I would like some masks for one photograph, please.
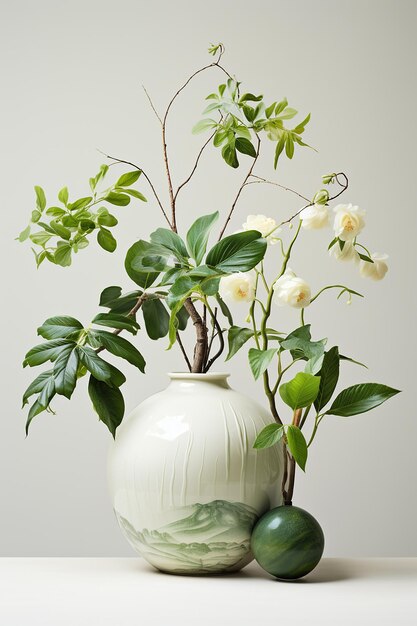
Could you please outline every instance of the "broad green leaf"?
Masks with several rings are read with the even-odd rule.
[[[289,159],[292,159],[294,154],[294,142],[292,137],[291,134],[288,134],[286,142],[286,154]]]
[[[253,330],[246,328],[235,326],[231,326],[228,331],[228,344],[229,348],[227,358],[226,356],[226,361],[232,358],[240,349],[254,334]]]
[[[133,365],[139,368],[143,374],[145,370],[145,361],[143,357],[136,347],[124,338],[106,331],[95,331],[94,335],[109,352],[117,356],[126,360]]]
[[[129,187],[137,181],[141,174],[141,170],[137,170],[129,172],[128,172],[120,176],[120,177],[116,183],[117,188],[118,187]]]
[[[180,236],[176,233],[168,229],[163,228],[159,228],[150,235],[151,243],[157,246],[161,246],[169,253],[173,254],[181,262],[189,258],[188,252],[184,243]]]
[[[169,315],[165,307],[159,299],[149,299],[144,302],[142,306],[142,311],[144,319],[146,330],[149,337],[154,340],[164,337],[168,334],[169,326]]]
[[[288,103],[287,99],[285,98],[277,104],[275,110],[275,115],[278,115],[287,107]]]
[[[114,252],[117,246],[117,243],[111,232],[105,228],[101,227],[97,234],[97,240],[100,246],[105,250],[109,252]]]
[[[31,216],[31,220],[33,223],[37,223],[41,218],[42,215],[40,211],[38,210],[33,210]]]
[[[29,236],[31,231],[31,227],[29,224],[19,235],[17,238],[20,242],[23,242],[28,239]]]
[[[68,202],[69,196],[68,188],[66,187],[64,187],[59,191],[58,196],[59,201],[63,203],[66,206]]]
[[[87,346],[78,346],[77,349],[80,361],[96,379],[106,382],[109,384],[112,377],[112,372],[110,364],[96,354],[96,352]]]
[[[237,158],[237,152],[235,146],[233,142],[226,144],[222,149],[221,153],[223,158],[228,165],[234,168],[239,167],[239,162]]]
[[[276,349],[260,350],[255,348],[251,348],[248,353],[249,362],[253,375],[256,380],[265,372],[275,355],[277,354],[278,350]]]
[[[220,295],[220,294],[216,293],[215,297],[221,310],[223,314],[227,319],[230,326],[233,326],[233,319],[232,314],[229,308]]]
[[[274,169],[278,168],[277,167],[278,161],[281,154],[284,149],[286,141],[286,134],[283,133],[277,143],[274,159]]]
[[[306,325],[297,329],[288,335],[280,344],[282,349],[290,351],[293,358],[300,358],[317,361],[324,352],[326,340],[325,339],[315,342],[311,341],[310,325]]]
[[[130,196],[125,193],[121,193],[109,192],[104,199],[106,201],[112,204],[112,205],[121,206],[125,206],[129,204],[130,202]]]
[[[152,245],[143,240],[139,240],[130,247],[127,253],[125,261],[125,268],[128,275],[136,284],[145,289],[151,286],[155,281],[159,275],[160,271],[155,271],[153,267],[143,265],[143,260],[150,252]]]
[[[65,267],[71,265],[71,256],[72,250],[71,245],[63,242],[58,242],[58,246],[54,253],[54,259],[55,263],[61,266]]]
[[[89,196],[87,197],[83,197],[79,199],[72,203],[68,204],[68,209],[72,211],[78,211],[85,208],[86,207],[92,202],[92,198],[93,197]]]
[[[35,189],[36,199],[36,204],[38,208],[41,212],[46,208],[46,199],[44,190],[39,186],[35,186],[34,189]]]
[[[56,393],[63,395],[69,399],[70,399],[76,385],[79,360],[78,353],[74,345],[67,350],[63,350],[58,358],[56,359],[54,367],[55,387]]]
[[[237,137],[235,143],[236,150],[243,154],[244,154],[248,155],[254,158],[256,157],[256,150],[251,141],[244,137]]]
[[[76,332],[83,330],[82,324],[75,318],[68,316],[56,316],[47,319],[37,330],[37,333],[44,338],[50,340],[61,338],[66,338]]]
[[[177,318],[178,326],[178,330],[181,331],[185,330],[189,319],[189,315],[185,308],[181,307],[176,314]]]
[[[342,391],[336,398],[330,408],[325,413],[330,414],[347,417],[363,413],[368,411],[378,406],[387,400],[400,392],[400,391],[382,384],[374,383],[362,383],[350,387]]]
[[[191,294],[198,284],[198,278],[194,279],[187,275],[180,277],[175,281],[170,290],[166,301],[171,310],[177,306],[178,302],[182,300],[187,296]]]
[[[217,211],[209,215],[202,216],[195,221],[187,232],[186,240],[191,257],[196,261],[197,265],[200,265],[205,254],[210,231],[213,225],[219,217],[219,212]]]
[[[147,202],[147,198],[140,192],[134,189],[124,189],[124,192],[135,198],[139,199],[144,202]]]
[[[273,102],[270,106],[266,107],[265,112],[266,118],[269,119],[273,113],[274,111],[275,105],[276,107],[276,102]]]
[[[318,413],[330,400],[336,387],[339,377],[339,354],[338,347],[334,346],[324,354],[323,362],[320,371],[320,383],[318,395],[314,403],[316,409]]]
[[[307,459],[308,454],[308,450],[306,441],[302,432],[298,427],[293,425],[289,425],[286,430],[287,444],[291,454],[301,469],[305,472],[305,467]]]
[[[98,216],[97,221],[100,226],[115,227],[118,223],[118,221],[116,217],[110,214],[102,214]],[[92,223],[92,227],[94,230],[95,225],[93,221]]]
[[[30,240],[36,245],[44,246],[47,242],[51,239],[52,235],[46,232],[42,231],[38,231],[30,235]]]
[[[62,238],[66,240],[69,240],[71,236],[71,231],[55,220],[51,220],[50,225],[50,227],[54,232],[56,234]]]
[[[54,377],[53,370],[48,370],[43,372],[35,378],[25,391],[23,395],[22,402],[22,408],[27,404],[30,397],[36,393],[40,393],[49,380]]]
[[[262,100],[263,96],[264,95],[255,96],[254,94],[250,93],[245,93],[240,97],[239,102],[240,103],[247,101],[257,102]]]
[[[266,426],[257,436],[253,446],[254,448],[261,449],[270,447],[280,441],[283,436],[284,432],[284,426],[274,423]]]
[[[121,296],[122,290],[120,286],[109,286],[102,291],[100,295],[99,305],[104,307],[111,308],[112,303],[118,300]]]
[[[103,382],[97,380],[92,376],[90,376],[88,388],[89,395],[94,408],[100,419],[108,428],[113,437],[115,437],[117,427],[120,425],[124,415],[125,406],[123,396],[118,388],[114,388],[110,387]]]
[[[109,308],[113,314],[114,313],[125,315],[129,313],[137,304],[139,297],[144,293],[139,290],[120,295],[120,297],[116,297],[116,291],[110,291],[118,289],[121,293],[121,288],[114,287],[109,287],[108,290],[103,291],[100,298],[100,305]],[[112,293],[115,297],[114,298],[110,297]]]
[[[261,234],[257,231],[252,230],[231,235],[220,240],[208,253],[206,259],[206,264],[228,273],[248,271],[257,265],[263,258],[266,252],[267,244],[265,240],[261,238]]]
[[[209,129],[215,128],[217,126],[217,122],[215,120],[208,118],[206,118],[201,120],[196,124],[195,125],[192,130],[192,134],[198,134],[204,132]]]
[[[279,389],[280,396],[285,403],[293,409],[302,408],[309,406],[315,401],[319,390],[320,381],[320,377],[302,372],[298,372],[292,380],[287,383],[282,384]]]
[[[291,119],[298,113],[298,111],[290,107],[286,107],[279,115],[280,119],[284,120]]]
[[[98,313],[92,321],[92,323],[97,325],[104,326],[117,329],[122,329],[126,330],[136,336],[139,325],[133,317],[119,314],[112,311],[107,313]]]
[[[71,342],[65,339],[55,339],[38,345],[28,351],[23,362],[23,367],[29,366],[31,367],[39,365],[48,361],[55,361],[64,346],[74,345],[74,342]]]

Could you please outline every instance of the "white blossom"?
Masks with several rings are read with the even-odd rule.
[[[350,204],[345,205],[339,204],[334,209],[335,214],[334,227],[335,235],[343,241],[352,241],[362,230],[365,224],[364,219],[365,212],[357,206]]]
[[[370,278],[374,280],[382,280],[387,272],[388,268],[386,261],[388,259],[388,255],[384,254],[374,253],[371,256],[373,263],[366,261],[361,260],[360,267],[360,274],[364,277]]]
[[[303,279],[298,277],[292,270],[288,269],[277,281],[274,286],[274,290],[277,304],[281,306],[288,305],[297,308],[303,308],[309,305],[311,298],[311,291],[310,287]]]
[[[267,217],[261,213],[257,215],[248,215],[244,224],[243,222],[243,230],[255,230],[259,231],[264,238],[272,245],[276,243],[277,240],[276,235],[281,231],[277,227],[277,223],[274,218]],[[275,231],[272,234],[271,231]]]
[[[329,210],[325,205],[321,204],[315,204],[302,210],[300,214],[300,218],[302,219],[302,227],[309,230],[312,229],[319,229],[324,227],[328,224],[329,218]]]
[[[255,279],[253,273],[246,273],[239,272],[226,276],[225,276],[220,279],[219,290],[220,295],[225,301],[246,302],[252,302],[255,296]]]
[[[343,249],[341,249],[338,240],[337,242],[331,247],[329,251],[329,255],[334,258],[341,261],[349,261],[358,262],[360,259],[359,255],[356,249],[351,241],[346,241],[344,244]]]

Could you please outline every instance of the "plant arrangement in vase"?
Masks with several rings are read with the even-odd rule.
[[[222,64],[223,45],[209,48],[215,60],[192,74],[175,94],[161,116],[147,93],[149,102],[161,125],[163,161],[168,185],[168,204],[140,164],[107,155],[110,162],[89,180],[89,194],[71,201],[67,186],[59,191],[57,205],[49,206],[43,188],[36,186],[36,208],[19,241],[31,240],[38,268],[45,261],[65,267],[95,238],[103,250],[112,253],[118,245],[111,229],[118,224],[113,209],[148,200],[134,185],[143,181],[165,224],[147,238],[135,241],[126,253],[125,268],[136,289],[125,294],[118,285],[104,288],[98,304],[105,309],[86,325],[68,314],[48,318],[37,330],[44,341],[27,352],[23,366],[51,365],[26,388],[22,404],[31,402],[25,430],[42,411],[54,412],[50,404],[58,394],[70,399],[79,381],[88,375],[88,392],[94,408],[115,439],[110,468],[110,484],[118,521],[131,544],[159,569],[181,573],[206,573],[238,569],[252,559],[250,537],[254,525],[252,548],[260,564],[279,578],[296,578],[313,569],[323,552],[323,533],[312,516],[292,504],[296,466],[305,471],[308,450],[325,415],[349,416],[366,412],[399,392],[380,383],[362,383],[343,390],[334,397],[341,363],[352,360],[322,338],[314,341],[304,313],[329,289],[349,298],[363,296],[344,284],[325,285],[313,295],[309,284],[292,269],[292,251],[305,231],[329,226],[331,204],[349,188],[345,172],[327,173],[311,198],[259,174],[256,168],[263,147],[271,150],[275,170],[282,158],[292,159],[296,148],[309,147],[302,138],[311,115],[296,123],[289,122],[298,114],[285,99],[267,103],[263,96],[243,91],[241,84]],[[173,375],[169,389],[144,402],[122,423],[125,408],[121,388],[127,378],[114,364],[103,357],[103,351],[145,372],[145,356],[122,333],[138,334],[142,317],[145,333],[153,340],[162,339],[179,348],[189,373]],[[194,126],[193,132],[207,134],[186,179],[174,184],[166,130],[174,103],[196,75],[214,68],[224,76],[224,81],[206,99],[205,117]],[[218,228],[219,211],[198,217],[186,233],[178,233],[177,216],[181,192],[191,181],[205,150],[211,145],[218,149],[228,168],[246,168],[234,198]],[[329,245],[329,256],[357,264],[361,275],[380,280],[388,270],[385,255],[372,254],[359,239],[365,224],[363,210],[349,204],[334,205],[334,235]],[[300,206],[291,216],[248,215],[239,232],[225,232],[247,185],[275,185],[300,198]],[[225,353],[227,360],[240,357],[249,345],[248,364],[256,380],[262,380],[269,411],[229,389],[225,375],[210,374],[214,363]],[[299,326],[289,333],[273,327],[274,303],[300,310]],[[236,326],[229,305],[232,300],[248,308],[247,326]],[[195,351],[188,355],[182,336],[191,325],[195,333]],[[118,164],[128,166],[128,171],[116,177],[112,185],[105,182]],[[275,275],[269,276],[264,264],[265,255],[274,258]],[[210,413],[210,419],[200,420],[204,405]],[[144,475],[144,486],[134,485]]]

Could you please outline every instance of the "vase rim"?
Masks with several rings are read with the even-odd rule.
[[[230,378],[230,373],[218,372],[195,373],[189,372],[168,372],[168,377],[172,380],[193,380],[216,381],[225,381],[229,376]]]

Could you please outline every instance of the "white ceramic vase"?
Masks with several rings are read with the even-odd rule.
[[[204,574],[238,570],[251,561],[250,540],[251,530],[261,514],[282,503],[281,487],[283,468],[283,448],[279,444],[264,450],[253,449],[253,443],[260,430],[272,421],[270,414],[258,404],[230,388],[227,374],[182,374],[169,374],[171,381],[166,389],[142,402],[120,426],[109,456],[109,481],[115,513],[124,534],[134,549],[156,568],[166,572],[182,574]]]

